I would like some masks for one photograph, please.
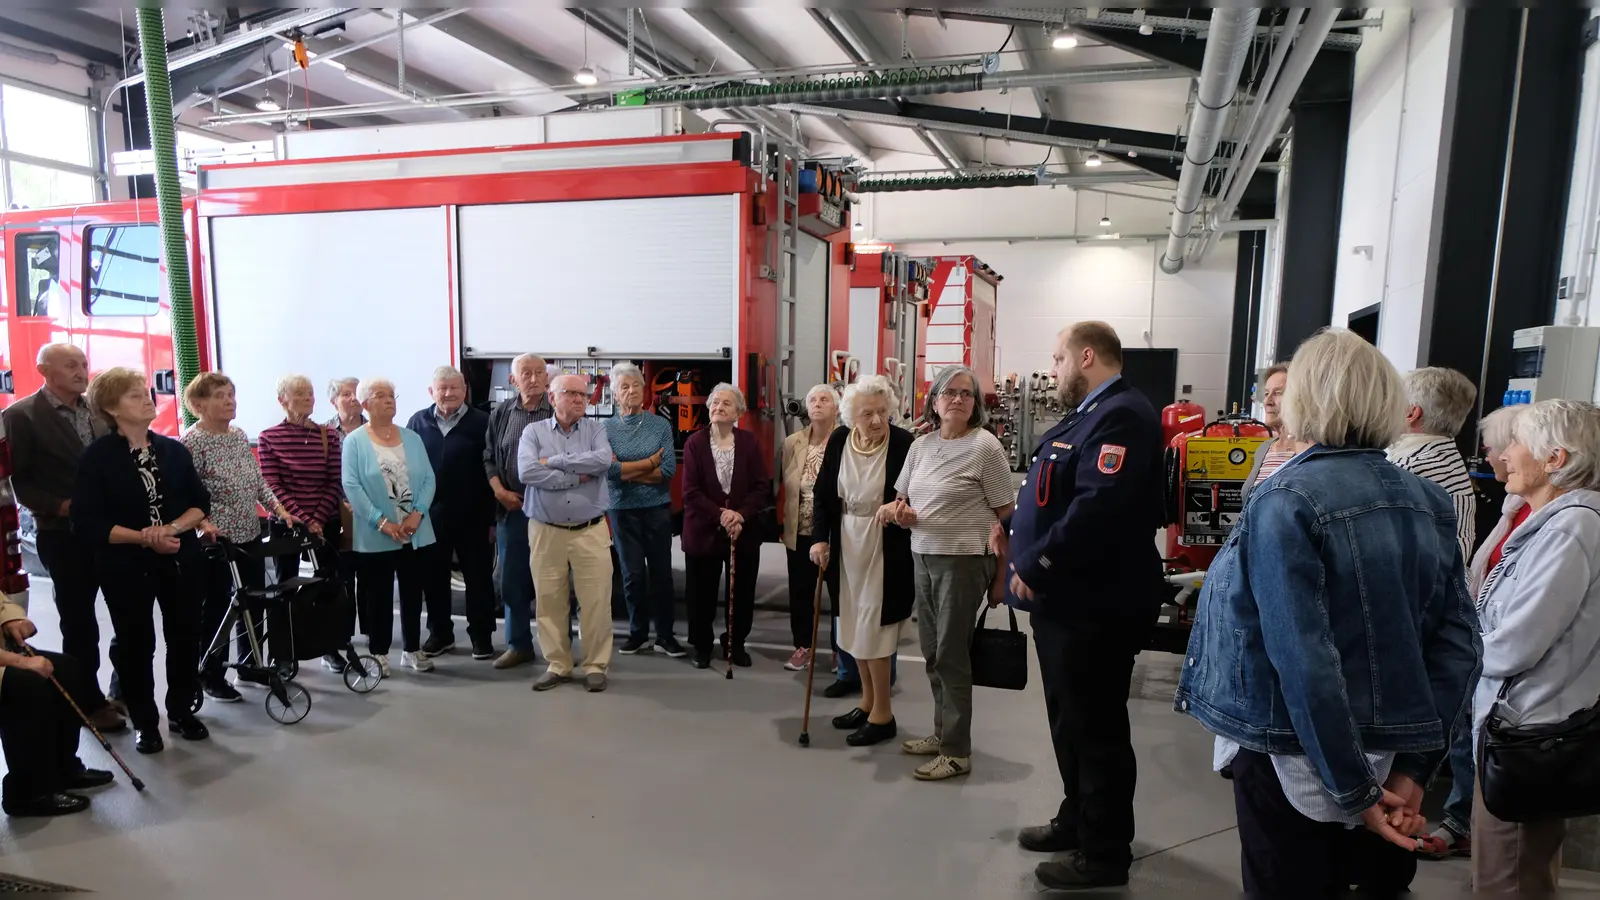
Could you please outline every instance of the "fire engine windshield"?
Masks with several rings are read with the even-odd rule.
[[[92,316],[150,316],[156,313],[161,295],[160,238],[158,225],[96,227],[88,230],[87,312]]]

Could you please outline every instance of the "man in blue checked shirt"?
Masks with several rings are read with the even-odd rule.
[[[535,609],[539,639],[548,663],[547,671],[534,682],[533,691],[545,691],[572,680],[573,664],[569,634],[568,573],[580,607],[579,628],[585,656],[582,665],[585,688],[591,692],[605,691],[613,646],[611,612],[611,534],[604,521],[609,502],[606,477],[615,459],[602,421],[585,417],[590,391],[586,377],[563,374],[552,380],[549,391],[554,417],[526,426],[518,449],[518,475],[526,489],[523,509],[529,520],[529,540],[536,593]]]

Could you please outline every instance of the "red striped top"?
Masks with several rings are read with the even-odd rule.
[[[262,431],[258,438],[258,457],[262,474],[270,488],[293,516],[307,523],[327,523],[334,520],[342,497],[341,476],[341,438],[324,426],[313,422],[297,425],[286,421]]]

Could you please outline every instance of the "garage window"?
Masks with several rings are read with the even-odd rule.
[[[87,230],[88,261],[86,310],[90,316],[152,316],[158,311],[161,291],[160,241],[159,226],[149,225],[100,227]]]
[[[16,264],[15,314],[20,317],[66,316],[67,312],[67,294],[60,281],[60,237],[54,233],[18,234],[14,244]]]

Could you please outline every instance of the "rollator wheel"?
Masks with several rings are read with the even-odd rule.
[[[347,664],[343,674],[344,682],[348,689],[360,694],[369,693],[381,683],[382,675],[378,661],[371,655],[364,654],[357,657],[355,664]]]
[[[292,682],[281,682],[281,695],[277,686],[270,687],[264,702],[266,713],[275,721],[281,724],[297,724],[309,714],[312,703],[310,695],[304,688]]]

